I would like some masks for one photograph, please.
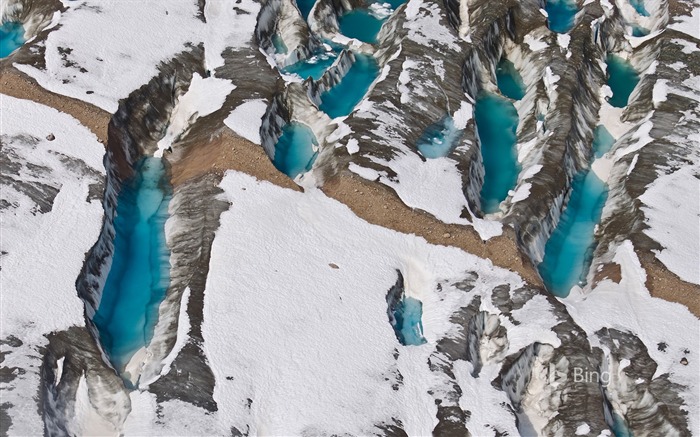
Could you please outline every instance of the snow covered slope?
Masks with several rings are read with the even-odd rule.
[[[45,335],[70,328],[84,326],[84,310],[75,288],[75,281],[87,252],[98,236],[103,214],[101,202],[104,173],[102,162],[104,149],[93,134],[74,119],[54,109],[35,103],[1,95],[2,121],[0,140],[2,167],[0,216],[2,220],[2,302],[1,306],[3,369],[10,369],[9,378],[2,381],[3,403],[9,403],[7,424],[13,435],[38,435],[44,431],[35,396],[39,387],[39,367],[47,341]]]

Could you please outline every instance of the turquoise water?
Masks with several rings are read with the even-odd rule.
[[[315,80],[320,79],[323,74],[333,63],[338,56],[337,52],[332,51],[320,54],[306,60],[298,62],[284,68],[283,71],[290,74],[296,74],[304,79],[311,77]]]
[[[643,37],[648,35],[649,34],[649,30],[645,28],[635,24],[633,24],[632,27],[632,36],[637,37]]]
[[[646,17],[650,15],[648,11],[646,9],[644,4],[644,0],[629,0],[629,2],[633,7],[639,15]]]
[[[610,97],[608,101],[612,106],[621,108],[627,106],[629,97],[639,81],[639,76],[635,69],[625,60],[615,55],[610,54],[607,58],[607,66],[608,76],[607,83],[610,87],[613,93],[612,97]]]
[[[599,158],[609,151],[615,142],[615,138],[611,135],[603,125],[599,125],[594,129],[593,148],[596,158]]]
[[[559,33],[567,33],[573,27],[577,10],[576,2],[572,0],[547,0],[546,2],[545,9],[548,15],[548,27],[553,31]]]
[[[613,412],[613,425],[611,426],[611,430],[616,437],[633,437],[633,433],[629,429],[627,424],[624,418],[617,414]]]
[[[316,0],[296,0],[297,5],[299,9],[304,20],[307,20],[310,12],[316,2]]]
[[[125,182],[118,197],[117,214],[114,223],[115,232],[113,261],[103,291],[102,299],[93,320],[99,331],[101,342],[115,368],[121,372],[136,351],[150,343],[158,316],[158,306],[165,296],[169,283],[169,252],[165,243],[164,225],[168,217],[168,206],[171,196],[166,174],[161,160],[157,158],[145,158],[135,165],[136,174],[132,179]]]
[[[284,126],[282,133],[275,147],[275,153],[273,161],[275,167],[293,179],[298,175],[310,170],[316,158],[318,153],[314,151],[313,147],[318,145],[317,140],[310,128],[303,124],[297,122],[293,122]]]
[[[602,209],[607,198],[607,185],[597,177],[593,171],[588,171],[576,176],[572,183],[572,193],[558,224],[545,246],[545,254],[543,260],[538,267],[539,271],[548,290],[558,297],[567,297],[574,284],[584,284],[594,249],[594,230],[601,217]]]
[[[474,113],[478,136],[481,144],[481,150],[485,173],[483,186],[481,192],[481,208],[484,213],[491,213],[499,211],[499,203],[507,197],[509,190],[513,189],[516,183],[520,167],[517,160],[517,152],[515,146],[517,141],[516,132],[518,124],[518,114],[512,103],[507,99],[488,92],[482,92],[477,96]]]
[[[447,156],[458,144],[461,138],[463,131],[455,127],[452,117],[446,114],[442,119],[426,128],[417,143],[417,147],[423,156],[430,159]]]
[[[390,308],[390,321],[397,337],[397,338],[402,345],[420,345],[426,343],[423,333],[422,319],[422,301],[409,297],[405,297],[396,304],[394,308]]]
[[[272,37],[272,42],[275,48],[277,54],[286,54],[288,50],[283,40],[279,34],[273,34]]]
[[[339,17],[339,22],[340,32],[344,35],[350,38],[354,38],[364,42],[372,44],[377,42],[377,36],[380,30],[384,20],[377,18],[367,9],[356,9],[345,13]]]
[[[356,53],[355,55],[356,61],[343,78],[341,82],[321,95],[321,105],[318,107],[332,118],[343,116],[350,114],[356,105],[360,102],[367,92],[370,86],[379,73],[379,68],[377,62],[371,55],[367,55]]]
[[[514,100],[519,100],[524,97],[526,89],[522,78],[512,62],[503,57],[497,65],[496,72],[497,85],[502,94]]]
[[[0,58],[4,58],[8,56],[25,42],[24,37],[24,29],[21,23],[11,22],[5,22],[0,25]]]

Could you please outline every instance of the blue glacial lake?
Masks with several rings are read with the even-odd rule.
[[[553,31],[559,33],[567,33],[573,26],[575,22],[575,16],[578,10],[574,0],[547,0],[546,2],[545,9],[548,15],[548,27]]]
[[[5,22],[0,25],[0,58],[4,58],[8,56],[25,42],[24,35],[24,29],[21,23],[13,22]]]
[[[115,249],[111,268],[107,277],[99,307],[93,319],[99,331],[101,342],[115,368],[121,372],[136,351],[150,343],[158,316],[158,307],[165,296],[169,284],[170,254],[165,241],[164,225],[168,217],[168,205],[172,195],[162,161],[157,158],[144,158],[135,165],[135,176],[125,182],[118,197],[117,214],[114,221],[116,235],[114,242]]]
[[[307,59],[288,66],[282,69],[283,72],[290,74],[295,74],[299,76],[303,79],[310,77],[316,80],[320,79],[325,71],[334,63],[339,53],[335,51],[330,51],[328,52],[324,52]]]
[[[357,9],[344,13],[339,19],[340,32],[344,35],[350,38],[354,38],[364,42],[372,44],[377,42],[377,36],[382,26],[384,20],[379,18],[374,15],[367,9]]]
[[[587,171],[575,177],[572,184],[572,193],[558,224],[545,246],[545,254],[543,260],[538,267],[539,271],[548,290],[553,294],[559,297],[566,297],[574,285],[579,284],[584,285],[592,257],[594,248],[594,234],[595,226],[599,223],[603,207],[607,198],[607,185],[597,177],[593,171]]]
[[[422,301],[411,297],[404,297],[398,302],[390,302],[389,313],[389,318],[398,340],[403,345],[420,345],[426,343],[423,333],[422,316]]]
[[[282,133],[275,147],[275,152],[273,163],[277,169],[281,171],[293,179],[300,174],[310,170],[317,156],[317,152],[313,148],[318,145],[317,140],[310,128],[302,123],[292,122],[284,126]]]
[[[315,4],[317,0],[296,0],[297,5],[299,9],[304,20],[307,20],[311,10]]]
[[[512,103],[507,99],[492,93],[482,91],[477,97],[474,112],[477,132],[480,142],[485,175],[481,193],[481,208],[484,213],[493,213],[499,211],[499,204],[508,196],[508,192],[515,187],[520,169],[517,157],[516,143],[517,141],[516,132],[518,124],[518,114]]]
[[[607,71],[608,75],[607,82],[611,89],[613,94],[608,101],[612,106],[621,108],[627,106],[629,97],[639,81],[639,76],[637,72],[631,65],[631,64],[622,58],[612,54],[607,56]]]
[[[521,100],[525,94],[526,88],[521,76],[512,62],[511,62],[503,57],[497,65],[496,72],[497,85],[503,95],[514,100]]]
[[[356,105],[363,99],[371,85],[379,73],[379,67],[373,56],[356,53],[355,55],[356,61],[339,83],[321,95],[321,105],[318,107],[332,118],[349,115]]]

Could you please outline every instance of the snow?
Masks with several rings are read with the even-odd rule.
[[[700,266],[697,261],[700,253],[700,181],[697,167],[685,166],[675,172],[661,176],[654,181],[639,199],[645,204],[642,208],[649,227],[644,232],[664,247],[656,256],[669,270],[679,276],[682,280],[700,285]],[[678,239],[682,237],[683,245]]]
[[[7,253],[2,257],[2,315],[4,332],[19,334],[29,341],[40,341],[43,333],[84,324],[82,303],[78,297],[74,284],[82,265],[84,255],[98,238],[102,217],[102,208],[100,200],[86,201],[89,185],[99,181],[83,175],[61,161],[61,155],[80,160],[103,176],[102,158],[104,149],[95,136],[70,116],[39,104],[1,95],[3,152],[23,163],[19,178],[30,183],[58,184],[59,190],[50,213],[36,213],[31,199],[11,186],[3,186],[2,198],[17,206],[2,210],[3,233],[2,250]],[[48,166],[47,174],[34,169],[29,166]],[[37,145],[32,146],[26,135],[38,139]],[[42,275],[26,275],[39,268]],[[45,139],[48,134],[55,134],[55,140],[49,141]],[[23,290],[14,294],[11,290]]]
[[[13,64],[20,70],[35,78],[41,86],[51,91],[86,101],[113,114],[117,109],[119,99],[124,98],[156,75],[158,64],[185,50],[185,43],[199,43],[203,24],[197,17],[197,2],[193,0],[183,1],[169,1],[147,0],[137,2],[114,0],[105,0],[93,5],[80,2],[68,3],[69,9],[62,14],[59,27],[51,32],[46,39],[46,70],[40,70],[32,66]]]
[[[6,356],[2,366],[23,368],[26,372],[11,383],[15,390],[3,390],[3,401],[15,405],[8,409],[13,421],[10,434],[38,435],[43,433],[43,425],[33,401],[39,379],[37,364],[40,356],[36,349],[46,344],[45,334],[75,326],[84,326],[84,308],[75,288],[75,281],[82,267],[85,254],[96,241],[100,231],[103,213],[101,202],[97,200],[87,201],[89,185],[105,177],[102,163],[103,147],[92,133],[70,116],[36,103],[0,95],[2,153],[12,161],[21,165],[19,177],[3,167],[3,176],[11,180],[19,179],[33,185],[44,184],[59,188],[50,211],[41,213],[31,199],[11,185],[2,185],[2,199],[13,205],[0,211],[2,230],[0,245],[2,252],[2,304],[0,310],[3,338],[12,334],[25,344]],[[68,163],[66,158],[80,161],[95,173],[85,176],[80,169]],[[52,142],[45,139],[50,133],[56,137]]]
[[[360,151],[359,144],[358,140],[353,138],[352,138],[350,139],[349,139],[346,146],[348,153],[352,155],[353,154],[357,153]]]
[[[667,372],[671,381],[687,388],[679,393],[684,400],[688,409],[689,429],[698,429],[700,422],[698,416],[700,409],[698,375],[700,371],[700,352],[697,346],[700,341],[700,321],[683,305],[651,297],[645,285],[647,275],[643,269],[630,241],[626,240],[617,247],[613,260],[621,269],[621,280],[619,284],[608,279],[600,282],[592,290],[588,289],[584,291],[574,289],[564,301],[571,316],[590,336],[605,326],[628,331],[637,336],[645,345],[650,356],[658,365],[654,378]],[[665,352],[660,350],[657,345],[662,342],[668,345]],[[681,364],[680,359],[685,356],[688,360],[688,365]]]
[[[517,276],[455,248],[430,245],[417,236],[403,234],[366,223],[344,206],[311,187],[302,194],[256,180],[251,176],[229,170],[220,184],[232,208],[221,216],[221,226],[214,240],[205,294],[203,331],[205,352],[217,379],[214,396],[221,412],[217,418],[222,429],[250,427],[250,434],[292,435],[342,433],[368,435],[376,424],[400,419],[409,435],[427,435],[435,425],[435,401],[429,393],[441,380],[429,371],[427,360],[437,341],[453,328],[448,316],[469,302],[466,294],[447,284],[466,270],[479,272],[478,292],[490,293],[496,281],[509,281],[514,288],[523,283]],[[396,269],[404,273],[406,293],[423,301],[424,346],[400,346],[388,321],[385,295],[397,278]],[[518,314],[528,328],[522,339],[548,337],[541,330],[557,322],[548,311],[526,305]],[[397,391],[392,390],[395,368],[404,378]],[[490,389],[489,395],[502,403],[504,394]],[[531,317],[542,315],[546,318],[531,326]],[[437,283],[444,283],[439,293]]]
[[[158,149],[155,153],[154,157],[162,157],[163,151],[167,149],[183,135],[194,122],[198,118],[211,114],[221,108],[227,96],[235,87],[230,80],[214,78],[215,77],[202,78],[198,73],[194,73],[189,88],[185,94],[179,97],[176,106],[172,112],[166,132],[163,137],[158,143]]]
[[[162,362],[162,368],[160,374],[151,380],[149,381],[139,381],[139,388],[146,388],[161,376],[167,375],[169,373],[172,364],[188,341],[188,334],[191,326],[187,310],[191,290],[188,286],[184,291],[181,297],[181,304],[178,319],[176,340],[175,344],[167,356]]]
[[[584,423],[580,425],[579,425],[576,430],[575,433],[577,435],[586,435],[590,433],[590,427],[588,424]]]
[[[628,176],[631,174],[635,167],[638,160],[639,154],[635,154],[629,167],[626,174]]]
[[[466,219],[460,217],[467,204],[462,185],[462,177],[456,166],[458,162],[446,157],[424,160],[414,153],[403,153],[396,156],[389,162],[381,162],[376,158],[372,159],[389,167],[396,173],[398,182],[388,177],[382,177],[381,182],[395,190],[404,203],[411,207],[421,209],[433,215],[438,219],[446,223],[467,223]]]
[[[652,116],[648,116],[646,121],[640,124],[636,131],[632,134],[632,138],[637,139],[636,142],[626,147],[622,148],[616,150],[614,155],[616,159],[621,158],[626,155],[637,151],[653,141],[653,138],[649,135],[653,127],[653,123],[649,120]]]
[[[558,34],[557,37],[557,41],[559,46],[566,51],[568,50],[569,45],[571,38],[572,37],[568,34]]]
[[[531,185],[531,183],[526,183],[522,184],[514,191],[513,190],[509,191],[509,195],[512,196],[511,203],[515,203],[524,200],[529,197]]]
[[[696,1],[692,4],[695,6],[691,12],[691,15],[676,15],[670,20],[672,21],[667,27],[687,34],[697,39],[700,39],[700,7]]]
[[[472,117],[473,111],[473,105],[465,101],[460,102],[460,107],[453,115],[453,119],[455,128],[461,130],[465,129],[469,121]]]
[[[360,166],[356,164],[351,162],[348,167],[350,171],[358,175],[367,180],[374,181],[380,178],[381,174],[375,170],[370,168]]]
[[[261,144],[260,129],[262,122],[262,118],[267,108],[267,102],[262,99],[256,99],[247,101],[233,109],[228,117],[223,121],[227,126],[239,135],[258,145]]]
[[[548,47],[547,42],[543,41],[539,38],[536,38],[529,34],[524,36],[524,42],[529,46],[530,50],[535,51],[539,51],[544,49]]]
[[[165,62],[194,46],[203,44],[205,55],[205,67],[211,71],[225,64],[221,53],[228,48],[250,47],[260,5],[254,0],[229,1],[225,0],[206,2],[204,9],[206,23],[197,17],[199,10],[197,0],[146,0],[137,2],[114,0],[105,0],[94,4],[87,2],[64,2],[67,10],[61,14],[58,27],[49,34],[46,41],[46,68],[41,70],[29,65],[14,64],[16,68],[35,78],[40,85],[48,90],[90,103],[112,113],[117,110],[119,101],[144,84],[157,74],[159,63]]]
[[[652,102],[654,107],[657,108],[659,104],[667,99],[668,91],[668,87],[667,85],[668,81],[664,79],[660,79],[655,82],[652,93]]]

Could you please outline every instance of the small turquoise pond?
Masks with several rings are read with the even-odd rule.
[[[634,24],[630,27],[632,27],[632,36],[637,37],[643,37],[648,35],[649,34],[649,30],[645,28],[635,24]]]
[[[404,297],[398,302],[393,303],[389,309],[389,318],[398,340],[403,345],[420,345],[426,343],[423,333],[422,318],[422,301],[410,297]]]
[[[307,20],[311,10],[315,4],[317,0],[296,0],[297,5],[299,9],[304,20]]]
[[[338,52],[330,51],[312,57],[303,61],[298,62],[282,69],[286,73],[299,75],[303,79],[310,77],[316,80],[320,79],[325,71],[331,66],[338,56]]]
[[[477,97],[474,111],[477,133],[480,143],[485,175],[481,193],[481,210],[485,213],[493,213],[499,211],[499,205],[508,195],[509,190],[513,189],[516,183],[520,168],[517,158],[517,151],[515,146],[517,141],[516,132],[518,124],[518,114],[512,103],[507,99],[492,93],[482,91]]]
[[[546,2],[545,9],[548,15],[548,27],[553,31],[559,33],[567,33],[573,27],[575,20],[575,16],[578,10],[575,0],[547,0]]]
[[[320,109],[332,118],[349,115],[356,105],[363,99],[369,88],[379,73],[379,67],[373,56],[357,53],[355,56],[355,62],[340,82],[320,96],[321,100]]]
[[[432,159],[446,156],[459,144],[463,131],[455,127],[454,122],[451,116],[445,115],[442,119],[426,128],[417,143],[417,148],[424,157]]]
[[[17,49],[25,42],[24,35],[24,29],[21,23],[13,22],[5,22],[0,25],[0,58],[4,58],[8,56]]]
[[[107,277],[99,307],[93,318],[103,346],[115,368],[121,373],[135,352],[150,343],[158,316],[158,307],[165,296],[169,284],[170,254],[166,245],[164,229],[171,193],[162,161],[157,158],[144,158],[135,165],[135,176],[125,182],[119,195],[114,226],[115,232],[113,261]]]
[[[502,94],[514,100],[521,100],[525,95],[526,89],[522,78],[512,62],[504,58],[497,64],[496,73],[497,85]]]
[[[272,35],[272,42],[275,48],[276,53],[281,54],[286,54],[288,50],[283,40],[279,34],[276,33]]]
[[[607,68],[608,76],[607,83],[610,87],[613,93],[612,97],[610,97],[608,101],[612,106],[621,108],[627,106],[629,97],[639,81],[639,76],[635,69],[624,59],[615,55],[610,54],[607,58]]]
[[[310,170],[318,154],[313,148],[318,145],[317,140],[310,128],[303,124],[297,122],[293,122],[284,126],[282,133],[275,147],[275,153],[273,161],[275,167],[293,179],[300,174]]]
[[[594,130],[593,147],[594,153],[596,158],[599,158],[609,151],[614,144],[616,140],[608,131],[603,125],[598,125]]]
[[[367,9],[357,9],[344,13],[339,19],[339,27],[342,34],[350,38],[354,38],[364,42],[372,44],[377,42],[377,36],[383,24],[384,20],[376,17]]]
[[[648,17],[650,15],[648,11],[646,9],[644,4],[644,0],[629,0],[629,2],[640,16]]]
[[[572,183],[572,193],[558,224],[545,246],[545,254],[543,260],[538,267],[539,271],[548,290],[553,294],[559,297],[566,297],[575,284],[584,284],[592,258],[594,247],[594,230],[600,219],[603,207],[607,198],[607,185],[597,177],[593,171],[588,171],[576,176]]]

